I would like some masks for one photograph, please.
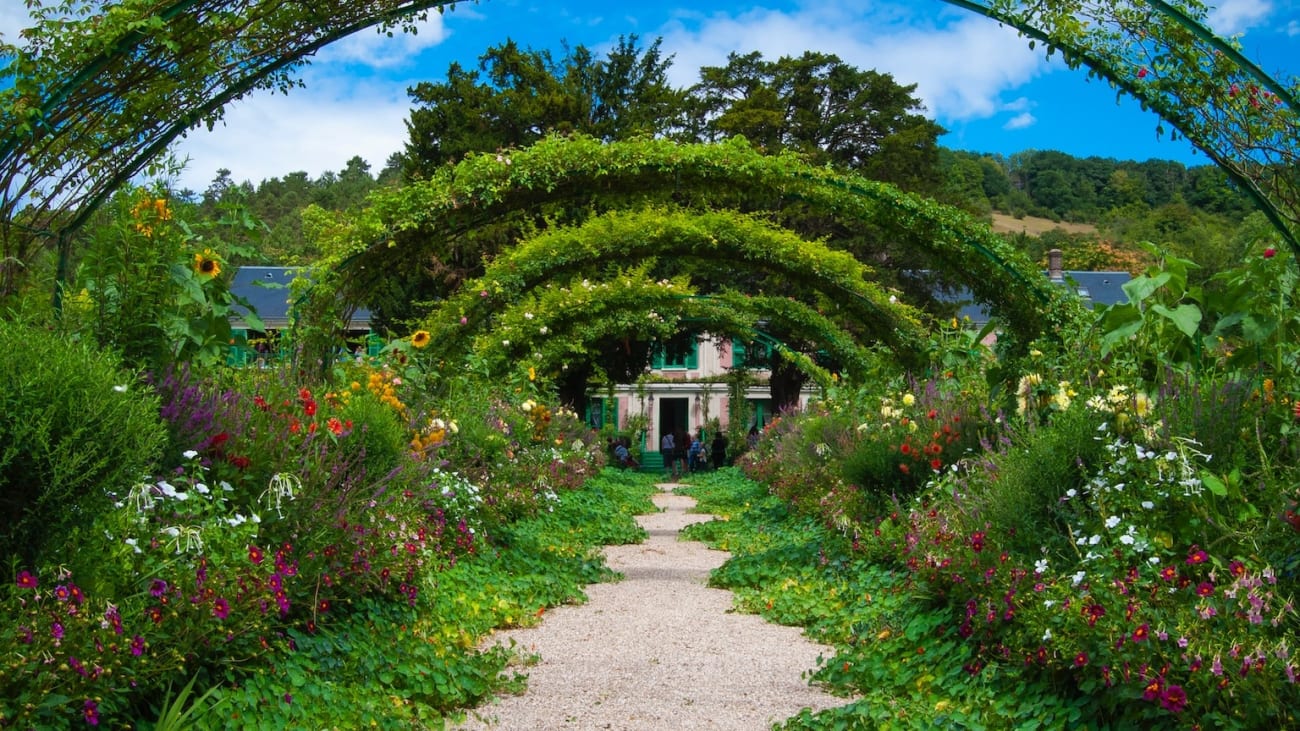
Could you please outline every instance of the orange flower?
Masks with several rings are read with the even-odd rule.
[[[195,261],[194,268],[197,273],[203,276],[214,277],[218,276],[221,271],[221,264],[210,249],[205,249],[204,252],[195,254]]]

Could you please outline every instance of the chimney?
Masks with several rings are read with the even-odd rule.
[[[1047,251],[1048,263],[1048,271],[1049,279],[1054,282],[1059,282],[1063,281],[1063,271],[1062,266],[1063,254],[1060,249],[1055,248]]]

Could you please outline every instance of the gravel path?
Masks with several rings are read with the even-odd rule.
[[[541,662],[530,668],[526,694],[499,698],[474,711],[461,729],[493,729],[506,731],[611,729],[617,731],[753,731],[770,727],[808,707],[819,709],[844,704],[844,700],[812,689],[800,674],[815,667],[817,654],[831,651],[804,638],[800,629],[769,624],[757,616],[732,613],[732,593],[706,587],[708,572],[724,563],[729,554],[708,549],[703,543],[678,541],[678,531],[691,523],[709,520],[712,516],[685,513],[696,501],[670,492],[677,484],[664,484],[654,500],[663,512],[638,517],[650,536],[646,543],[605,548],[609,565],[626,576],[622,581],[588,586],[588,603],[549,610],[539,627],[496,633],[493,640],[508,644],[512,638],[524,653],[538,653]]]

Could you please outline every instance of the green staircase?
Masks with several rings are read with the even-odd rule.
[[[660,452],[652,452],[646,451],[641,456],[641,470],[645,472],[662,472],[665,468],[663,457]]]

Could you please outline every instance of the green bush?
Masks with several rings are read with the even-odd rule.
[[[48,332],[14,324],[0,323],[0,401],[0,558],[16,557],[30,566],[73,527],[89,523],[93,516],[149,474],[166,442],[166,433],[159,417],[157,401],[115,357]]]
[[[340,417],[352,424],[350,436],[340,442],[350,463],[354,457],[370,479],[380,479],[397,467],[406,448],[411,434],[394,409],[382,402],[369,391],[358,391],[342,407]]]

